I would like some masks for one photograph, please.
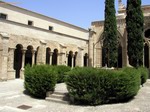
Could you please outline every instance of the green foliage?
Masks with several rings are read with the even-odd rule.
[[[63,65],[59,65],[57,66],[53,66],[55,70],[56,73],[57,71],[57,83],[61,83],[65,81],[66,74],[65,73],[71,70],[71,68],[67,66]]]
[[[147,68],[143,67],[139,67],[138,69],[141,75],[141,85],[143,85],[146,81],[148,79],[148,75],[149,73]]]
[[[116,17],[115,13],[116,13],[114,4],[114,0],[106,0],[105,3],[105,14],[104,29],[104,40],[103,44],[104,48],[103,46],[104,52],[104,59],[106,64],[107,62],[108,67],[110,67],[115,66],[117,62],[117,58],[118,54],[117,51],[118,47],[117,43],[118,45],[117,38],[117,32]]]
[[[56,84],[57,76],[57,75],[53,68],[47,65],[37,65],[32,67],[28,66],[25,69],[25,80],[24,85],[26,90],[34,96],[40,98],[45,98],[46,96],[46,92],[49,91],[54,91],[54,88]]]
[[[141,0],[127,0],[127,3],[126,14],[127,12],[126,21],[127,34],[128,40],[128,50],[129,62],[132,66],[137,67],[140,65],[142,65],[143,61],[143,33],[144,25],[143,27],[144,19],[143,14],[141,8]]]
[[[69,95],[73,98],[75,103],[91,105],[95,105],[107,103],[121,102],[126,101],[135,96],[137,93],[139,89],[140,85],[140,76],[137,70],[135,69],[126,69],[117,71],[113,70],[106,70],[91,68],[76,68],[71,71],[67,73],[70,75],[68,75],[66,83],[67,84],[67,88],[69,92]]]

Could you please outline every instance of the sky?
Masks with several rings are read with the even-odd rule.
[[[32,11],[57,19],[68,23],[77,26],[87,29],[90,27],[92,21],[95,21],[104,20],[104,15],[105,3],[104,5],[105,0],[2,0],[4,1],[12,3],[15,3],[15,5]],[[142,5],[150,5],[150,0],[142,0]],[[116,1],[115,3],[116,11],[117,13],[118,5],[118,0],[114,0]],[[122,0],[123,4],[127,5],[126,4],[126,0]]]

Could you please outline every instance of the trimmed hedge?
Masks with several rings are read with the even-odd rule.
[[[47,65],[36,65],[32,67],[28,66],[25,69],[25,80],[24,85],[26,90],[31,94],[36,97],[41,98],[45,98],[46,96],[46,92],[49,91],[54,91],[54,88],[56,84],[57,78],[57,72],[55,72],[53,68]]]
[[[65,75],[65,73],[71,70],[71,68],[67,66],[63,65],[60,65],[56,66],[50,66],[55,68],[54,69],[57,73],[57,83],[60,83],[65,82],[66,73]]]
[[[66,79],[67,88],[69,92],[69,94],[74,101],[73,102],[78,104],[91,105],[95,105],[107,103],[122,102],[126,101],[130,99],[136,95],[140,87],[140,75],[138,71],[138,70],[132,68],[128,69],[120,70],[106,70],[91,68],[80,68],[78,67],[69,72],[68,71],[67,81]]]
[[[138,69],[141,75],[141,85],[143,85],[146,81],[148,78],[148,76],[149,72],[147,68],[143,67],[139,67]]]

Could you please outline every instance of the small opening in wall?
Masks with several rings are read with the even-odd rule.
[[[7,19],[7,14],[0,13],[0,18],[3,19]]]
[[[53,30],[53,27],[51,26],[49,26],[49,30]]]
[[[28,24],[28,25],[33,26],[33,21],[30,21],[29,19]]]

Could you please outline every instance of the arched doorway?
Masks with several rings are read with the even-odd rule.
[[[48,64],[49,66],[50,62],[50,54],[51,50],[48,46],[48,48],[46,48],[46,64]]]
[[[145,43],[144,48],[144,66],[148,68],[149,68],[149,47],[147,43]]]
[[[17,43],[16,48],[14,52],[14,69],[16,72],[15,78],[16,76],[16,78],[20,78],[20,71],[22,67],[22,50],[23,46],[20,44],[18,44]]]
[[[58,54],[58,50],[56,49],[55,48],[52,56],[52,65],[57,65],[57,61],[59,60],[57,60]]]
[[[69,51],[68,58],[68,66],[72,67],[72,60],[73,52],[71,51]]]
[[[33,47],[32,46],[28,46],[27,49],[26,53],[25,54],[25,67],[28,63],[31,67],[32,65],[32,53]]]
[[[87,67],[88,65],[88,55],[89,54],[85,53],[84,58],[84,67]]]

